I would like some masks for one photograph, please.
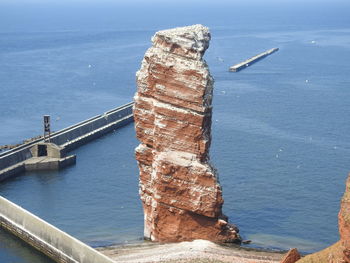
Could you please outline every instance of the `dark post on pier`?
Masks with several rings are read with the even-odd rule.
[[[50,142],[51,129],[50,128],[50,115],[45,115],[43,116],[44,124],[44,141]]]
[[[245,68],[262,59],[269,55],[270,55],[279,50],[279,48],[272,48],[262,53],[252,57],[244,61],[233,66],[229,68],[229,71],[233,72],[237,72]]]

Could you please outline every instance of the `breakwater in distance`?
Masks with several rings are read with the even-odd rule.
[[[50,142],[60,147],[60,153],[64,156],[68,152],[84,144],[133,121],[133,117],[132,110],[133,102],[121,106],[94,117],[88,119],[66,128],[52,134],[50,138]],[[33,151],[33,147],[40,143],[44,143],[44,139],[40,138],[21,145],[9,151],[0,154],[0,181],[16,175],[25,171],[28,166],[28,161],[34,156]]]
[[[237,72],[251,65],[268,56],[278,51],[280,49],[278,48],[273,48],[250,58],[229,68],[229,71],[233,72]]]

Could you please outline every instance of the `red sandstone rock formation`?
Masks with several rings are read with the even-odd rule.
[[[350,263],[350,176],[349,176],[346,183],[346,188],[345,192],[341,201],[341,206],[340,211],[338,215],[338,219],[340,238],[341,244],[343,248],[343,258],[344,262],[349,263]]]
[[[146,53],[142,62],[141,68],[137,73],[137,82],[138,90],[135,96],[134,114],[136,134],[141,143],[136,149],[136,156],[140,172],[140,179],[139,190],[144,210],[144,233],[145,237],[155,241],[168,242],[201,239],[224,242],[239,242],[240,238],[236,227],[227,223],[227,219],[222,213],[222,191],[215,170],[209,163],[209,148],[211,140],[211,129],[213,80],[206,63],[202,58],[209,45],[210,35],[208,28],[200,25],[172,29],[157,32],[152,39],[153,45]]]
[[[340,237],[340,241],[325,249],[321,251],[307,256],[296,262],[299,263],[350,263],[350,174],[347,180],[345,192],[341,201],[341,206],[340,211],[338,215],[338,220]]]
[[[285,256],[284,256],[280,262],[281,263],[294,263],[298,261],[301,257],[297,249],[295,248],[292,249],[291,248]]]

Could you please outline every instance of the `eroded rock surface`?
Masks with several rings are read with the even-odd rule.
[[[225,242],[239,242],[238,228],[227,223],[227,219],[222,213],[223,200],[221,187],[218,181],[215,169],[210,165],[208,156],[211,139],[211,131],[213,80],[206,63],[202,58],[209,45],[210,35],[208,28],[200,25],[158,31],[152,39],[153,45],[146,53],[142,62],[141,69],[136,73],[138,90],[134,98],[135,102],[134,111],[135,126],[137,137],[140,141],[140,145],[136,149],[136,156],[140,172],[140,185],[139,190],[144,209],[145,229],[144,236],[152,240],[166,242],[202,239]]]
[[[350,176],[349,176],[346,183],[346,188],[345,192],[341,201],[341,206],[338,218],[339,229],[340,239],[343,249],[343,258],[344,262],[349,263],[350,263]]]
[[[327,248],[323,250],[313,254],[307,256],[296,262],[299,263],[350,263],[350,174],[346,182],[346,187],[345,192],[341,201],[341,205],[340,210],[338,216],[338,220],[340,239],[338,242]]]
[[[301,257],[297,249],[295,248],[292,249],[291,248],[285,256],[284,256],[280,262],[281,263],[294,263],[298,261]]]

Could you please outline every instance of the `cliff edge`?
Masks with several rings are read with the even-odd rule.
[[[340,237],[340,240],[331,246],[321,251],[308,255],[301,259],[294,262],[301,263],[350,263],[350,175],[349,175],[346,182],[346,187],[345,192],[341,201],[341,205],[340,210],[338,216],[338,221]]]

